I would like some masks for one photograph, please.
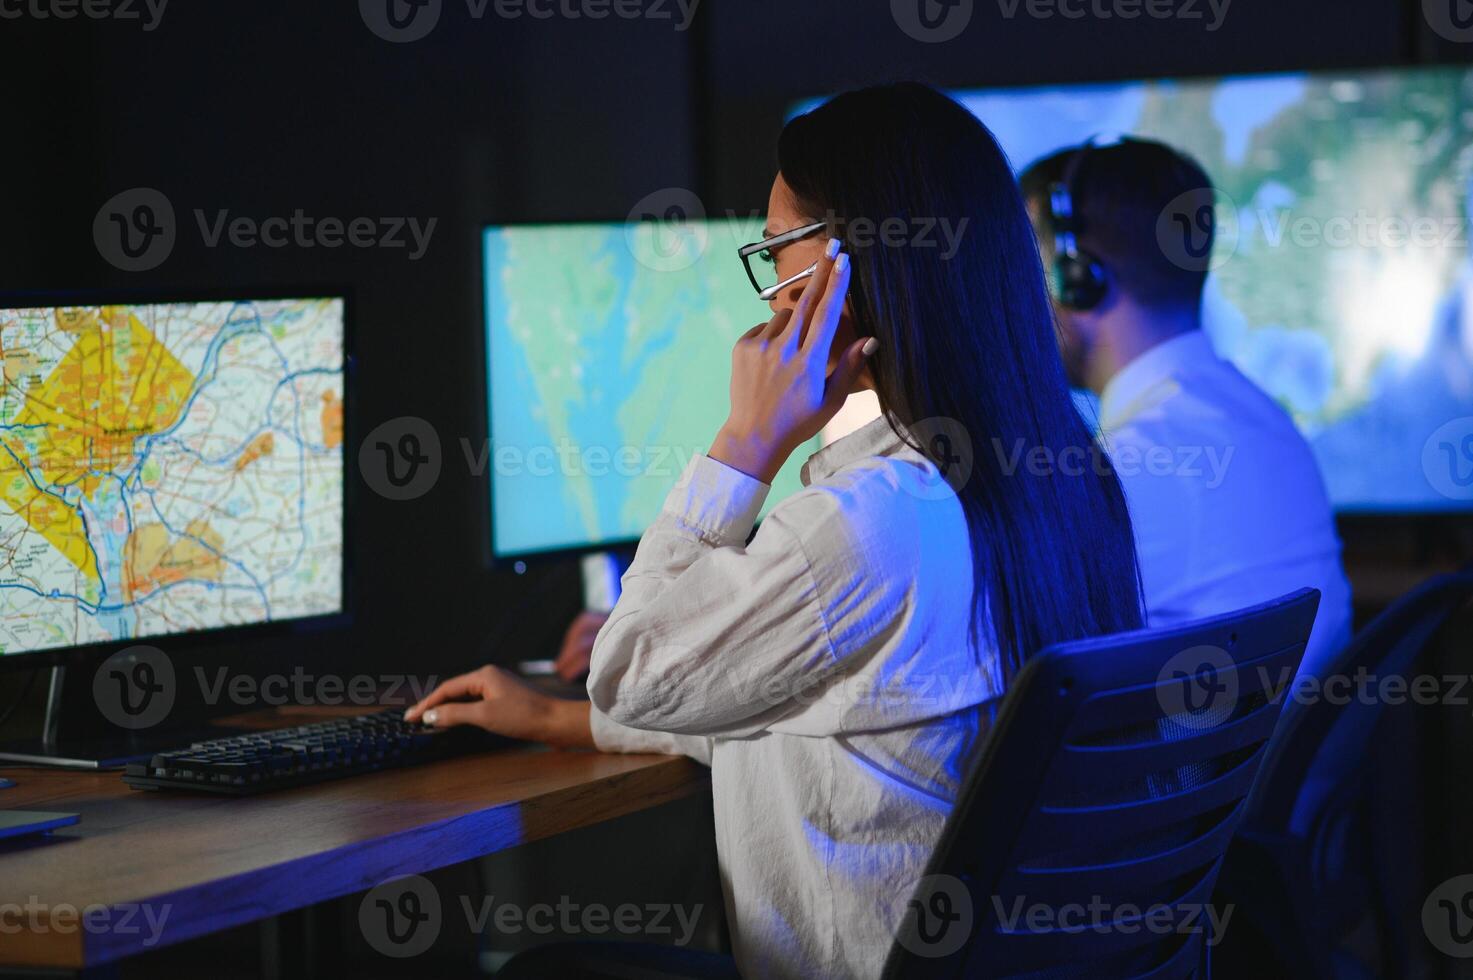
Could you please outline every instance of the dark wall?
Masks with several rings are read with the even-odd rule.
[[[672,185],[696,189],[712,211],[764,207],[781,114],[795,99],[903,75],[950,85],[983,85],[1387,63],[1430,57],[1467,57],[1458,46],[1432,45],[1415,1],[1236,0],[1215,33],[1198,23],[1007,18],[1003,1],[979,2],[967,32],[947,44],[922,44],[899,31],[885,0],[704,0],[689,31],[657,19],[474,19],[464,0],[445,0],[440,23],[424,41],[390,44],[367,30],[354,5],[258,0],[173,1],[153,32],[132,21],[0,21],[0,76],[5,82],[0,290],[151,286],[256,288],[317,282],[349,284],[356,298],[354,386],[357,434],[400,415],[426,418],[440,434],[444,458],[439,484],[418,501],[392,502],[369,493],[353,468],[354,624],[350,630],[263,643],[196,639],[162,644],[179,658],[209,662],[239,653],[269,669],[300,661],[327,671],[454,671],[485,661],[547,655],[578,600],[577,569],[568,562],[539,565],[520,575],[483,566],[483,482],[470,474],[460,443],[482,441],[478,225],[484,220],[622,218],[644,194]],[[403,249],[207,248],[195,224],[194,209],[260,218],[302,211],[314,216],[437,219],[427,254],[412,262]],[[91,238],[92,217],[110,195],[139,185],[160,189],[176,208],[180,239],[166,262],[150,274],[124,274],[102,260]],[[0,705],[14,683],[0,674]]]

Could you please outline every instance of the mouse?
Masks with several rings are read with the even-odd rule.
[[[0,789],[13,788],[16,784],[14,781],[4,777],[0,777]]]

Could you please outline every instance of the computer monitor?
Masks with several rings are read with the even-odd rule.
[[[0,315],[0,666],[40,665],[68,652],[181,634],[342,615],[345,610],[344,511],[345,297],[328,295],[286,298],[141,301],[123,296],[8,302]]]
[[[771,314],[749,283],[736,251],[741,244],[761,239],[762,220],[731,218],[676,223],[644,222],[498,226],[484,229],[485,318],[489,414],[492,553],[497,560],[539,554],[606,549],[635,542],[653,520],[690,459],[708,448],[728,412],[731,350],[738,336]],[[798,450],[774,482],[767,508],[800,487],[798,472],[811,447]]]
[[[1429,512],[1473,508],[1473,262],[1469,250],[1469,185],[1473,170],[1473,68],[1461,67],[1323,72],[969,91],[952,93],[991,129],[1017,168],[1088,139],[1132,135],[1156,139],[1188,152],[1204,165],[1219,190],[1219,235],[1206,291],[1205,326],[1217,349],[1289,410],[1314,449],[1335,507],[1342,512]]]

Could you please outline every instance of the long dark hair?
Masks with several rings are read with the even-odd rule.
[[[973,643],[995,639],[1006,679],[1030,656],[1054,642],[1138,628],[1142,618],[1140,579],[1130,521],[1120,481],[1072,402],[1060,355],[1037,243],[1008,161],[987,128],[954,101],[921,84],[895,84],[843,94],[789,123],[779,140],[779,171],[808,217],[831,222],[853,260],[850,303],[859,336],[876,336],[881,344],[871,363],[882,408],[907,431],[944,419],[962,425],[974,445],[970,478],[955,484],[967,521],[974,564]],[[906,245],[872,231],[897,217],[906,223]],[[937,223],[963,229],[951,255]],[[946,467],[922,435],[915,447]]]

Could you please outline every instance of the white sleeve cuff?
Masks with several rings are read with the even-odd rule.
[[[706,541],[717,547],[744,544],[750,535],[771,487],[706,455],[694,457],[666,499],[662,512],[684,526],[694,530]]]
[[[590,706],[590,727],[596,750],[607,753],[685,755],[706,766],[711,766],[712,740],[706,737],[681,735],[636,729],[621,725],[609,718],[595,706]]]
[[[610,719],[595,706],[590,706],[590,728],[595,747],[600,751],[608,753],[636,752],[643,748],[638,737],[642,733],[622,726]]]

